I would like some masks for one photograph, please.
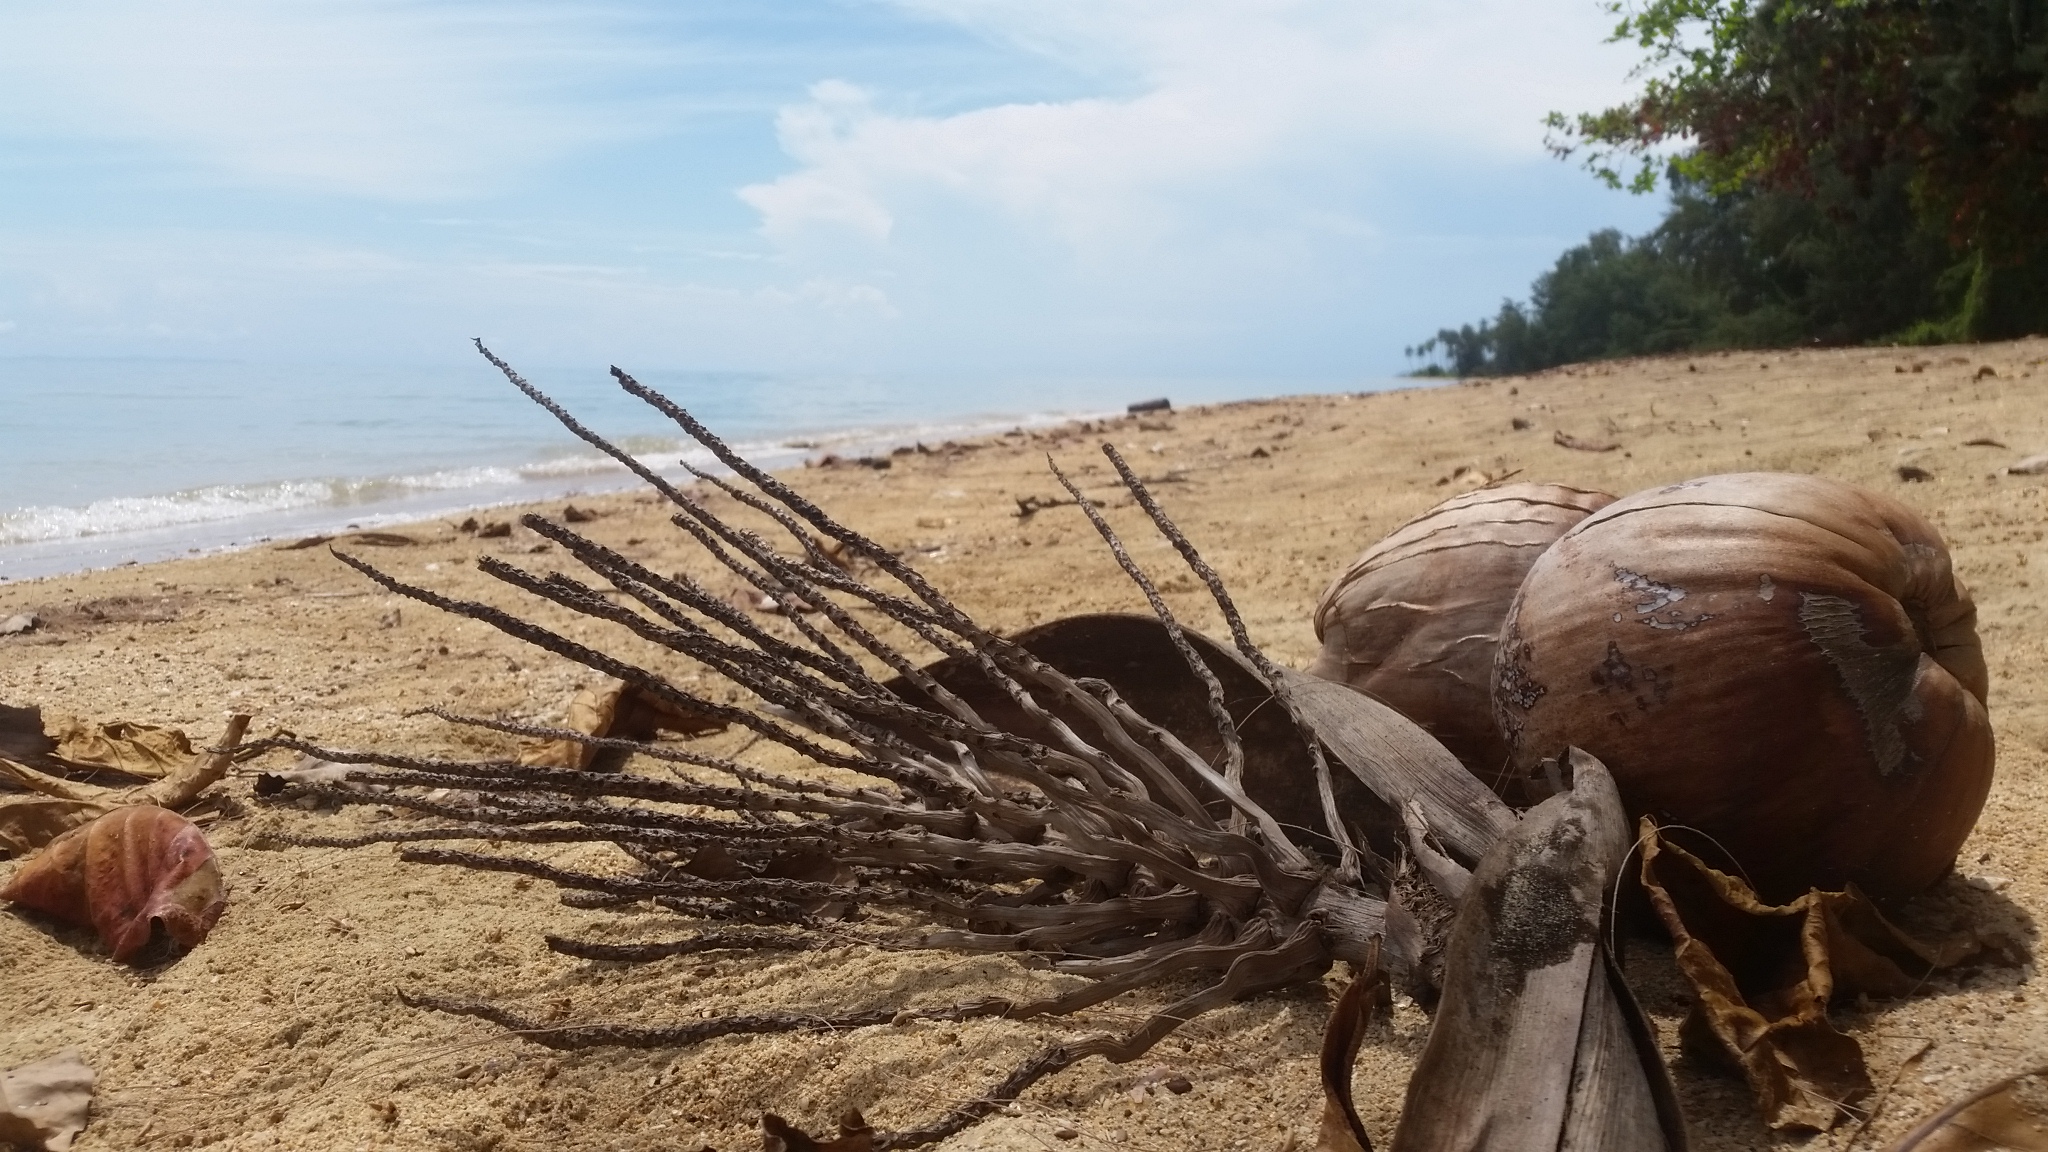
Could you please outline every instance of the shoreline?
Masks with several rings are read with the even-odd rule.
[[[589,450],[539,466],[493,467],[488,471],[511,474],[533,471],[536,476],[448,487],[350,504],[327,502],[292,508],[260,508],[214,519],[0,544],[0,584],[241,551],[296,537],[387,529],[569,499],[594,499],[640,488],[644,483],[625,468]],[[920,425],[869,426],[733,446],[751,461],[774,472],[805,465],[818,455],[860,458],[934,441],[985,438],[1010,428],[1038,430],[1120,416],[1112,412],[1047,412]],[[705,449],[687,441],[659,451],[634,452],[643,464],[661,458],[672,462],[655,470],[672,482],[689,482],[676,458],[720,474],[726,471]],[[401,487],[402,476],[339,481],[284,481],[238,487],[244,490],[316,485]],[[207,489],[146,497],[122,497],[94,504],[167,503],[223,490]],[[90,509],[23,508],[0,517],[42,512],[89,513]]]
[[[630,487],[634,477],[571,435],[479,361],[484,376],[441,369],[358,371],[336,366],[290,374],[297,390],[275,390],[276,373],[251,363],[199,372],[187,363],[160,365],[139,380],[81,371],[15,379],[0,371],[0,385],[20,386],[36,405],[19,449],[0,461],[0,527],[0,581],[202,554],[357,525],[365,528]],[[814,377],[798,374],[656,372],[646,382],[674,396],[742,453],[772,469],[796,465],[808,454],[858,455],[1119,413],[1130,403],[1165,394],[1185,407],[1235,398],[1403,387],[1407,379],[1121,378],[985,382]],[[541,386],[617,444],[674,479],[678,456],[701,466],[715,463],[674,424],[632,398],[566,371],[543,372]]]

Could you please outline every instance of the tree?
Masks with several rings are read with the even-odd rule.
[[[1853,216],[1894,189],[1902,189],[1920,226],[1944,238],[1952,253],[1950,283],[1959,311],[1943,320],[1923,315],[1922,337],[1992,338],[2048,329],[2048,0],[1650,0],[1638,6],[1611,6],[1622,17],[1612,39],[1634,41],[1645,50],[1642,93],[1632,102],[1572,118],[1552,114],[1550,147],[1562,157],[1584,153],[1588,167],[1612,184],[1648,192],[1662,170],[1711,196],[1782,194]]]

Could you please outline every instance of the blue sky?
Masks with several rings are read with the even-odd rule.
[[[1402,348],[1443,326],[1485,315],[1595,227],[1648,228],[1662,204],[1609,191],[1542,151],[1541,115],[1610,104],[1625,92],[1630,51],[1600,43],[1611,20],[1594,0],[828,0],[566,4],[292,0],[181,3],[77,1],[10,5],[0,20],[0,356],[179,356],[284,361],[434,363],[462,358],[473,334],[528,364],[979,376],[1194,375],[1337,378],[1402,371]]]

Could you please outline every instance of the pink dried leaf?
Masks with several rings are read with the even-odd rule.
[[[225,887],[212,851],[197,826],[170,810],[137,804],[115,810],[52,841],[41,855],[28,862],[0,892],[0,897],[68,922],[93,927],[116,961],[129,961],[149,943],[157,923],[185,950],[203,941],[225,907]]]

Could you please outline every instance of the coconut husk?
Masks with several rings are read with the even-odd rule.
[[[1585,519],[1536,560],[1512,604],[1496,665],[1492,706],[1520,774],[1566,744],[1584,747],[1610,766],[1635,816],[1653,813],[1700,830],[1724,847],[1767,900],[1787,902],[1814,887],[1839,890],[1851,882],[1881,901],[1915,896],[1948,873],[1989,792],[1996,748],[1985,703],[1989,678],[1975,627],[1976,609],[1935,526],[1891,497],[1816,475],[1741,473],[1700,478],[1632,494]]]
[[[1630,844],[1628,821],[1612,779],[1597,760],[1573,748],[1565,757],[1572,789],[1536,806],[1483,858],[1461,903],[1445,951],[1444,990],[1427,1046],[1412,1075],[1393,1152],[1560,1152],[1565,1149],[1681,1150],[1687,1147],[1684,1125],[1654,1034],[1614,963],[1605,942],[1611,894]]]
[[[1428,734],[1388,706],[1309,676],[1281,670],[1305,719],[1346,772],[1333,774],[1338,809],[1362,828],[1375,850],[1390,858],[1403,850],[1405,834],[1400,813],[1411,800],[1420,804],[1433,832],[1463,863],[1475,862],[1514,821],[1513,814]],[[1024,630],[1011,641],[1069,677],[1103,681],[1130,707],[1214,764],[1222,757],[1222,742],[1207,708],[1206,692],[1156,617],[1111,613],[1074,616]],[[1306,743],[1257,669],[1234,649],[1188,629],[1186,637],[1219,681],[1244,748],[1244,791],[1293,830],[1320,827],[1321,819]],[[948,657],[924,670],[996,728],[1033,739],[1050,740],[1043,722],[1028,715],[986,677],[975,662]],[[920,689],[901,676],[886,686],[912,703],[928,703]],[[1059,718],[1079,727],[1089,723],[1080,713],[1061,713]]]

